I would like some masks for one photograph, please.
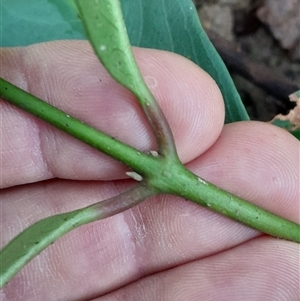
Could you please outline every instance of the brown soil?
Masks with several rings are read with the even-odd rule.
[[[297,28],[298,24],[294,26],[296,31],[293,33],[293,25],[300,20],[300,4],[297,11],[293,10],[294,15],[277,25],[272,23],[271,25],[266,22],[266,15],[261,12],[268,4],[270,23],[281,15],[273,16],[270,12],[276,13],[271,4],[272,1],[275,5],[276,0],[269,1],[265,0],[200,0],[195,2],[203,26],[216,32],[227,40],[237,44],[240,49],[252,60],[266,65],[273,71],[284,76],[294,82],[300,88],[300,48],[300,38],[294,36],[298,34]],[[277,101],[267,93],[256,87],[253,84],[232,72],[233,78],[249,114],[252,119],[266,121],[270,120],[276,115],[280,113],[288,113],[280,111]],[[280,1],[280,4],[293,5],[293,0]],[[283,40],[288,34],[292,37],[288,40],[294,42],[289,44]],[[276,12],[284,14],[284,8]],[[299,5],[296,0],[295,5]],[[288,24],[285,22],[292,22]]]

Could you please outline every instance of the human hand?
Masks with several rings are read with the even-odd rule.
[[[124,300],[256,300],[299,300],[299,245],[267,236],[185,200],[171,196],[158,196],[150,199],[130,210],[107,219],[80,227],[58,240],[22,269],[0,293],[1,300],[65,300],[97,300],[101,301]],[[173,131],[180,159],[194,172],[205,179],[266,209],[299,223],[299,142],[285,131],[267,124],[255,122],[241,122],[223,126],[224,108],[220,92],[211,78],[194,64],[176,55],[155,50],[135,49],[136,58],[148,85],[163,109]],[[125,178],[126,167],[84,144],[5,102],[0,100],[2,125],[1,134],[1,247],[30,224],[47,216],[77,209],[108,198],[124,190],[134,182]],[[41,44],[25,48],[5,49],[1,51],[1,76],[15,84],[93,126],[143,151],[155,149],[155,139],[139,105],[131,94],[112,80],[99,63],[87,42],[64,41]]]

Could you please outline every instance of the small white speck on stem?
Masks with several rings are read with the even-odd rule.
[[[198,176],[198,181],[203,184],[206,185],[208,185],[208,183],[199,177]]]
[[[107,45],[100,45],[99,49],[101,50],[99,51],[105,51],[107,47],[105,46]]]
[[[154,157],[158,157],[158,152],[153,150],[150,150],[149,153]]]
[[[139,182],[143,180],[143,177],[139,174],[138,173],[133,171],[128,171],[130,172],[126,172],[126,175],[137,181],[139,181]]]

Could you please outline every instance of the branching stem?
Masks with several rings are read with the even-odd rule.
[[[0,79],[0,97],[53,125],[97,149],[126,164],[133,169],[133,171],[141,175],[144,179],[141,183],[146,183],[150,190],[159,193],[167,193],[180,196],[202,205],[213,210],[260,231],[277,237],[298,242],[300,243],[300,225],[284,219],[258,207],[211,184],[199,178],[184,167],[177,159],[173,160],[160,156],[155,157],[141,152],[117,140],[113,139],[107,135],[89,126],[59,110],[2,79]]]
[[[130,167],[132,171],[127,174],[140,182],[128,191],[109,199],[79,210],[50,217],[38,222],[25,230],[0,251],[0,261],[1,265],[0,282],[0,288],[19,270],[30,260],[59,237],[80,225],[119,213],[139,203],[150,196],[158,194],[171,194],[183,197],[222,214],[234,220],[270,235],[300,243],[300,225],[282,218],[254,205],[207,182],[185,168],[178,158],[172,133],[163,113],[144,81],[136,64],[127,35],[118,0],[77,0],[78,8],[83,20],[87,33],[97,55],[110,73],[119,83],[126,87],[136,96],[148,119],[155,133],[159,147],[158,153],[153,151],[147,154],[116,140],[15,86],[4,79],[0,79],[0,97],[93,147]]]

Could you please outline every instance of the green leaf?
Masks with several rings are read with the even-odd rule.
[[[1,22],[0,41],[2,47],[23,46],[46,41],[66,39],[84,39],[84,34],[82,24],[78,17],[75,9],[65,0],[32,0],[28,1],[20,0],[2,0],[0,5],[1,13]]]
[[[24,230],[7,244],[4,248],[0,250],[0,289],[7,284],[8,281],[31,260],[47,247],[55,242],[60,237],[74,229],[82,225],[114,215],[124,211],[138,204],[147,198],[156,194],[157,192],[154,188],[150,188],[145,182],[141,182],[127,190],[109,199],[100,201],[87,207],[70,212],[54,215],[41,220],[35,223]],[[141,156],[136,154],[137,160],[142,166],[143,164],[140,160]],[[157,168],[161,165],[159,161]]]
[[[223,95],[225,104],[226,114],[225,123],[228,123],[243,120],[249,120],[249,117],[231,78],[222,60],[214,47],[209,40],[200,23],[197,12],[192,1],[193,0],[159,0],[145,1],[135,0],[128,1],[122,0],[122,6],[123,12],[132,45],[171,51],[186,57],[193,61],[201,67],[212,76],[217,83]]]
[[[52,216],[39,221],[26,229],[17,236],[7,245],[0,251],[0,263],[1,261],[0,269],[1,273],[0,282],[0,289],[26,264],[48,246],[64,234],[84,224],[88,223],[97,219],[98,217],[97,211],[91,207],[86,208],[67,213]]]
[[[223,62],[200,25],[197,13],[191,0],[130,0],[121,0],[123,13],[128,32],[132,45],[166,50],[174,52],[189,58],[204,69],[214,78],[221,90],[225,100],[226,114],[226,123],[242,120],[248,120],[249,118],[228,72]],[[60,0],[33,0],[29,3],[22,0],[3,0],[2,7],[4,16],[2,21],[3,33],[2,42],[4,46],[26,45],[38,42],[61,39],[73,39],[84,38],[83,30],[75,11],[69,3],[75,0],[64,1]]]
[[[97,56],[101,62],[114,79],[131,91],[134,95],[138,96],[144,92],[140,91],[145,89],[149,91],[144,81],[135,61],[128,38],[125,25],[123,19],[119,0],[88,0],[78,0],[77,3],[79,12],[83,19],[87,35]]]
[[[160,154],[167,155],[167,157],[178,158],[172,133],[163,113],[143,79],[135,60],[128,37],[119,0],[88,0],[77,0],[76,3],[88,37],[97,56],[107,70],[115,80],[128,89],[135,95],[152,127],[157,139]]]

